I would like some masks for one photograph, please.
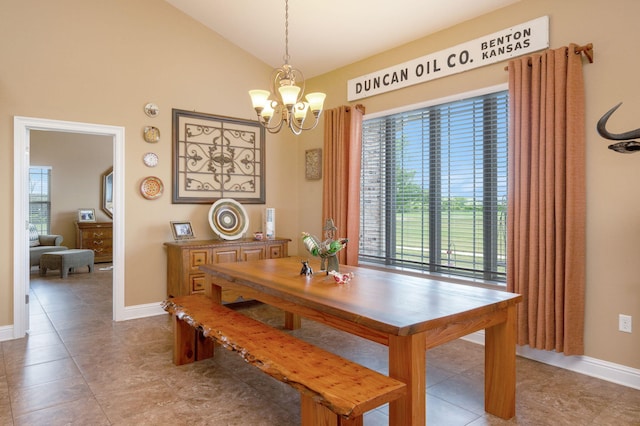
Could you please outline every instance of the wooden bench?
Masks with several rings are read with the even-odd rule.
[[[174,327],[174,344],[173,361],[177,366],[213,356],[213,342],[238,353],[248,362],[274,378],[295,388],[301,395],[301,409],[302,425],[308,426],[329,425],[362,425],[365,412],[406,395],[406,384],[317,347],[219,304],[204,295],[190,295],[165,300],[162,304],[163,308],[172,315]]]

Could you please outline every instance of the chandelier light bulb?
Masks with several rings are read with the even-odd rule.
[[[292,107],[294,105],[298,102],[298,96],[300,92],[300,87],[293,85],[289,85],[285,86],[282,86],[278,88],[283,104],[288,108]]]
[[[260,114],[262,118],[264,123],[268,124],[270,121],[274,113],[274,110],[272,106],[271,107],[271,102],[267,101],[265,105]]]
[[[268,104],[268,99],[270,95],[270,92],[266,90],[250,90],[249,92],[252,102],[253,107],[260,115],[260,111]]]
[[[305,118],[306,118],[308,107],[309,109],[309,104],[305,102],[301,102],[297,104],[296,103],[294,110],[294,117],[299,125],[301,126],[303,123]]]
[[[320,111],[322,113],[324,101],[326,97],[326,94],[319,92],[313,92],[315,93],[310,93],[306,95],[306,99],[309,104],[309,109],[315,114],[319,115]]]

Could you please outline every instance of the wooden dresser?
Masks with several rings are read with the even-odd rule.
[[[238,262],[252,260],[280,258],[288,256],[288,243],[292,240],[280,238],[258,241],[249,238],[229,241],[219,240],[190,240],[164,243],[167,249],[167,297],[174,297],[204,292],[205,274],[199,269],[200,265],[216,263]],[[241,294],[237,294],[227,290],[223,290],[223,303],[230,303],[244,301]]]
[[[112,262],[113,256],[113,246],[112,241],[113,237],[112,226],[113,222],[76,222],[76,248],[81,249],[92,249],[95,254],[94,263],[108,262]]]

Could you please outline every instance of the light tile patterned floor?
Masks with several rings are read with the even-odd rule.
[[[2,342],[0,348],[0,425],[253,425],[299,425],[299,399],[296,391],[268,377],[229,351],[217,351],[215,359],[178,367],[171,363],[171,329],[168,315],[116,323],[111,321],[111,271],[100,270],[104,265],[97,265],[94,274],[80,272],[63,279],[53,272],[42,278],[32,272],[31,334],[27,338]],[[483,347],[460,340],[429,351],[427,355],[427,424],[432,425],[612,425],[640,425],[640,391],[624,387],[518,357],[517,416],[508,422],[487,414],[483,411]],[[294,332],[296,336],[386,373],[386,347],[304,320],[302,329]],[[248,314],[278,327],[282,326],[282,314],[275,309],[262,304],[242,309]],[[365,415],[365,426],[388,424],[387,408],[383,407]]]

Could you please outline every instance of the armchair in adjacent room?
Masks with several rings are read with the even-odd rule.
[[[67,246],[60,246],[64,238],[60,235],[40,235],[35,225],[30,224],[29,229],[29,240],[30,262],[30,266],[39,266],[40,258],[43,253],[67,250]]]

